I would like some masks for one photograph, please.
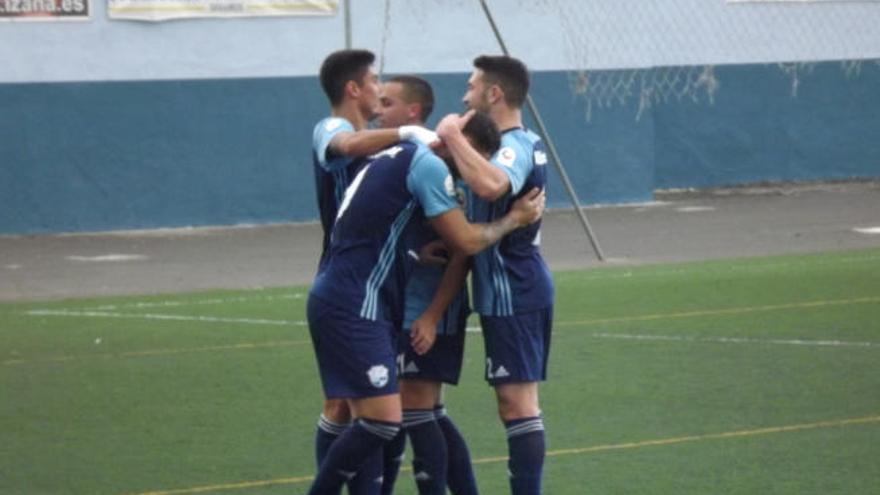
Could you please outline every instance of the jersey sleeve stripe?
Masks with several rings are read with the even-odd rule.
[[[366,293],[360,311],[360,317],[375,321],[378,317],[378,293],[387,276],[394,261],[397,242],[403,230],[415,209],[416,204],[411,200],[398,215],[391,227],[391,231],[382,248],[377,264],[371,272],[366,284]]]

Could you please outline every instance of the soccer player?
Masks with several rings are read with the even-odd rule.
[[[403,413],[403,431],[384,447],[384,464],[383,495],[391,495],[402,459],[407,435],[413,447],[413,473],[420,495],[445,494],[447,484],[454,495],[474,495],[478,493],[467,443],[447,413],[443,401],[443,383],[457,384],[462,367],[466,324],[470,311],[465,281],[470,257],[453,250],[445,267],[416,260],[405,289],[404,332],[398,342],[398,374]],[[433,109],[434,101],[432,88],[428,82],[416,76],[397,76],[384,82],[380,99],[381,109],[377,120],[382,127],[394,127],[406,125],[423,125]],[[423,223],[414,228],[408,243],[408,257],[419,258],[420,247],[439,238],[429,225]],[[437,338],[427,352],[428,338],[434,334]],[[458,189],[459,203],[462,198]]]
[[[550,273],[540,254],[540,221],[511,234],[497,244],[475,256],[472,277],[475,309],[480,315],[486,351],[486,379],[495,391],[500,419],[506,428],[509,456],[510,487],[514,495],[540,494],[545,447],[544,425],[539,404],[538,383],[546,379],[546,369],[550,343],[554,289]],[[471,111],[462,116],[448,115],[438,124],[437,131],[455,159],[461,174],[473,193],[468,198],[470,221],[486,222],[506,213],[515,200],[533,188],[544,188],[546,183],[546,155],[539,136],[523,128],[521,109],[529,88],[529,74],[524,64],[515,58],[504,56],[478,56],[462,101]],[[503,132],[501,148],[489,162],[469,144],[460,129],[474,110],[487,112]]]
[[[309,294],[307,314],[325,397],[346,400],[356,420],[331,446],[309,491],[310,495],[334,493],[359,470],[364,462],[399,432],[402,416],[395,369],[396,347],[393,341],[403,315],[403,289],[406,278],[399,242],[408,227],[427,218],[431,225],[449,245],[467,254],[473,254],[496,242],[508,233],[539,218],[544,206],[543,192],[535,189],[515,203],[507,215],[489,224],[469,224],[456,202],[452,178],[446,164],[423,145],[403,141],[373,156],[359,171],[346,191],[335,220],[328,251]],[[498,146],[497,128],[486,116],[476,114],[461,131],[487,156]]]
[[[426,129],[412,126],[389,129],[366,129],[368,122],[375,118],[379,109],[379,96],[380,86],[377,74],[373,70],[374,54],[364,49],[334,51],[323,61],[320,71],[320,82],[331,106],[331,115],[317,123],[314,129],[312,150],[317,198],[323,234],[321,262],[323,262],[329,242],[330,232],[345,190],[363,162],[357,158],[376,152],[403,139],[420,138],[427,141],[433,140],[433,133]],[[316,457],[319,466],[328,449],[350,421],[350,414],[346,402],[339,400],[327,400],[324,405],[316,433]],[[364,473],[348,485],[351,495],[373,495],[379,493],[381,480],[381,456],[377,456],[365,469]]]

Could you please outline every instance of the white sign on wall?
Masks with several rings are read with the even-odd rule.
[[[334,15],[338,8],[338,0],[108,0],[108,14],[111,19],[150,21],[161,21],[186,18],[213,17],[295,16]]]
[[[0,0],[0,20],[35,21],[80,20],[87,20],[89,16],[89,0]]]

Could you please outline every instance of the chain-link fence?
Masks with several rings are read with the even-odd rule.
[[[716,93],[723,86],[714,69],[719,63],[760,62],[786,56],[783,48],[774,55],[757,48],[750,58],[723,48],[737,45],[737,40],[749,40],[779,45],[793,45],[788,50],[788,60],[810,60],[774,63],[791,81],[790,97],[797,97],[800,83],[812,73],[817,61],[837,58],[836,52],[859,58],[840,61],[841,77],[859,77],[863,64],[880,62],[860,59],[877,55],[866,49],[873,41],[864,29],[844,30],[857,10],[866,7],[836,2],[817,3],[800,0],[786,4],[783,0],[738,2],[728,2],[719,9],[719,2],[666,1],[662,2],[576,2],[565,0],[541,0],[540,3],[558,14],[566,49],[571,93],[584,104],[586,120],[592,119],[592,109],[637,102],[636,121],[652,106],[683,101],[712,104]],[[609,54],[630,52],[634,47],[642,47],[644,68],[599,70],[595,68],[614,64]],[[612,23],[618,25],[619,37],[600,36],[600,30],[590,29],[598,23]],[[713,64],[688,65],[704,60],[707,45],[717,47]],[[880,2],[872,8],[880,14]],[[693,52],[692,56],[686,53],[689,46]]]
[[[593,109],[634,104],[636,120],[640,120],[651,106],[681,102],[711,105],[724,86],[715,67],[728,64],[770,64],[791,80],[790,91],[779,97],[797,97],[800,85],[809,78],[817,61],[840,60],[841,78],[859,77],[863,66],[880,58],[880,38],[877,27],[880,17],[880,2],[862,2],[791,0],[748,1],[668,0],[650,2],[636,0],[486,0],[515,54],[536,60],[559,58],[561,67],[569,73],[569,88],[575,100],[583,104],[585,119],[593,119]],[[459,11],[480,17],[479,0],[383,0],[382,62],[388,45],[402,42],[390,36],[405,23],[414,24],[427,31],[447,13]],[[518,42],[528,31],[543,29],[557,37],[548,36],[543,46],[525,46]],[[551,31],[535,23],[553,24]]]

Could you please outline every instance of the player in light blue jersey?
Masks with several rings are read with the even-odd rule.
[[[413,475],[420,495],[445,494],[447,484],[453,495],[474,495],[478,493],[469,451],[466,442],[444,406],[443,383],[457,384],[463,363],[466,324],[470,309],[465,281],[470,258],[455,251],[439,264],[426,261],[422,248],[439,237],[426,221],[414,227],[404,241],[408,261],[414,265],[406,283],[403,331],[398,343],[398,374],[403,413],[403,430],[384,448],[384,471],[382,495],[392,495],[408,436],[413,450]],[[416,76],[395,76],[383,83],[380,100],[381,106],[378,122],[381,127],[394,127],[406,125],[423,125],[433,108],[434,100],[432,88],[428,82]],[[426,345],[423,328],[431,328],[436,334],[436,339],[429,351],[423,352]],[[457,203],[462,204],[463,196],[459,187],[456,192]],[[497,149],[498,143],[490,146]]]
[[[367,124],[376,117],[379,109],[379,79],[372,66],[376,57],[370,51],[354,49],[333,52],[323,62],[320,71],[320,82],[331,106],[331,115],[318,122],[313,131],[312,158],[320,220],[324,233],[321,258],[322,263],[329,243],[329,236],[345,190],[363,162],[362,157],[376,152],[402,139],[418,138],[429,142],[433,140],[433,133],[421,127],[409,126],[390,129],[367,129]],[[319,466],[330,446],[350,422],[350,414],[346,402],[339,400],[326,400],[316,431],[316,456]],[[349,483],[350,495],[378,495],[380,491],[382,464],[381,457],[377,456],[365,469],[363,473]]]
[[[499,415],[506,428],[509,454],[510,487],[514,495],[540,495],[545,449],[544,425],[538,398],[538,382],[545,380],[551,333],[554,287],[550,272],[540,254],[540,222],[513,233],[475,257],[472,278],[475,310],[480,314],[486,352],[486,380],[495,388]],[[546,155],[540,138],[523,127],[521,109],[527,94],[529,83],[528,71],[522,61],[506,56],[481,56],[476,58],[463,101],[468,108],[488,113],[502,131],[502,147],[489,162],[471,147],[460,131],[470,114],[446,116],[436,129],[454,157],[460,172],[473,193],[468,196],[470,221],[486,222],[505,214],[516,199],[535,187],[543,189],[546,184]]]
[[[507,215],[489,224],[470,224],[455,202],[453,180],[446,164],[423,145],[407,142],[402,142],[373,156],[360,170],[347,189],[334,225],[327,253],[309,295],[307,313],[325,398],[345,399],[356,420],[329,448],[309,493],[313,495],[334,493],[359,470],[364,462],[399,432],[402,416],[395,369],[396,346],[394,336],[402,320],[407,265],[403,261],[400,242],[409,227],[425,218],[449,245],[467,254],[473,254],[496,242],[507,234],[538,219],[543,209],[544,195],[538,188],[517,202]],[[496,128],[487,117],[481,115],[471,119],[462,132],[477,142],[484,142],[474,133]]]

